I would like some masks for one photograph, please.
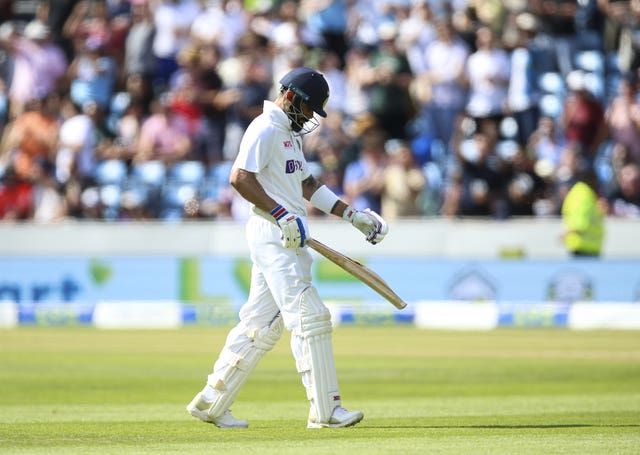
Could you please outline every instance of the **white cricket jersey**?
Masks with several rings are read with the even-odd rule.
[[[264,101],[263,112],[251,122],[244,134],[240,144],[239,151],[233,166],[256,174],[258,182],[262,185],[267,194],[291,213],[303,216],[307,214],[303,196],[301,182],[311,175],[302,151],[300,137],[293,134],[290,125],[290,121],[285,112],[272,101]],[[259,215],[271,218],[269,214],[264,212],[251,204],[251,209]]]

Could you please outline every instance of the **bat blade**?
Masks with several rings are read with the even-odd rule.
[[[343,269],[378,293],[397,308],[402,309],[408,305],[393,291],[382,277],[364,265],[333,249],[315,239],[311,238],[307,240],[307,245]]]

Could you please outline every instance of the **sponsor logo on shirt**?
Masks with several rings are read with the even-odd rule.
[[[287,140],[283,142],[284,147],[287,148],[293,148],[293,146],[292,141],[288,140]]]
[[[291,174],[299,170],[302,170],[303,166],[302,162],[298,160],[287,160],[285,164],[285,173],[290,174]]]

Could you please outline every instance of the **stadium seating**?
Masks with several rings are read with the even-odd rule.
[[[589,72],[604,74],[605,68],[605,56],[602,52],[595,50],[583,50],[575,53],[574,61],[577,68]]]
[[[151,192],[159,192],[164,184],[166,177],[166,169],[163,162],[154,160],[145,162],[135,163],[132,165],[129,178],[129,184],[142,187]]]
[[[99,193],[100,199],[100,203],[102,207],[102,215],[103,219],[112,221],[118,219],[120,213],[122,189],[120,185],[115,183],[111,183],[100,186]]]
[[[185,215],[184,209],[187,202],[201,199],[201,189],[206,179],[206,167],[202,162],[196,161],[184,161],[177,162],[169,166],[165,181],[162,189],[160,201],[160,218],[166,221],[170,221],[183,219]]]
[[[542,115],[556,119],[559,117],[562,112],[563,108],[563,97],[558,95],[554,94],[547,93],[542,96],[539,103],[540,110]]]
[[[122,185],[126,179],[128,174],[127,164],[124,160],[114,159],[109,159],[98,162],[95,168],[94,176],[96,183],[100,186],[112,184],[118,185]]]
[[[552,94],[558,96],[564,96],[566,93],[566,85],[564,80],[562,76],[559,72],[545,72],[540,75],[538,79],[538,86],[542,93],[547,94]]]
[[[206,167],[202,162],[190,160],[186,161],[177,162],[169,166],[167,177],[167,182],[189,184],[195,186],[199,186],[203,181],[206,175]]]
[[[222,161],[211,165],[208,167],[205,178],[200,187],[199,195],[202,200],[218,200],[223,190],[229,186],[229,178],[233,162],[229,161]]]
[[[496,152],[499,157],[503,159],[508,160],[514,156],[517,151],[519,147],[518,142],[512,139],[506,139],[499,141],[496,145]]]

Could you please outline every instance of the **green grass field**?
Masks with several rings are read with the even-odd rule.
[[[175,331],[101,331],[89,328],[23,328],[0,331],[0,453],[122,453],[327,454],[636,454],[640,452],[640,332],[580,332],[565,330],[499,330],[488,332],[443,332],[419,330],[409,327],[339,327],[334,333],[334,347],[344,406],[365,411],[365,420],[356,427],[332,430],[306,430],[308,405],[285,338],[263,359],[233,406],[234,415],[250,420],[249,430],[222,430],[192,418],[184,407],[202,386],[228,329],[214,328],[187,328]]]

